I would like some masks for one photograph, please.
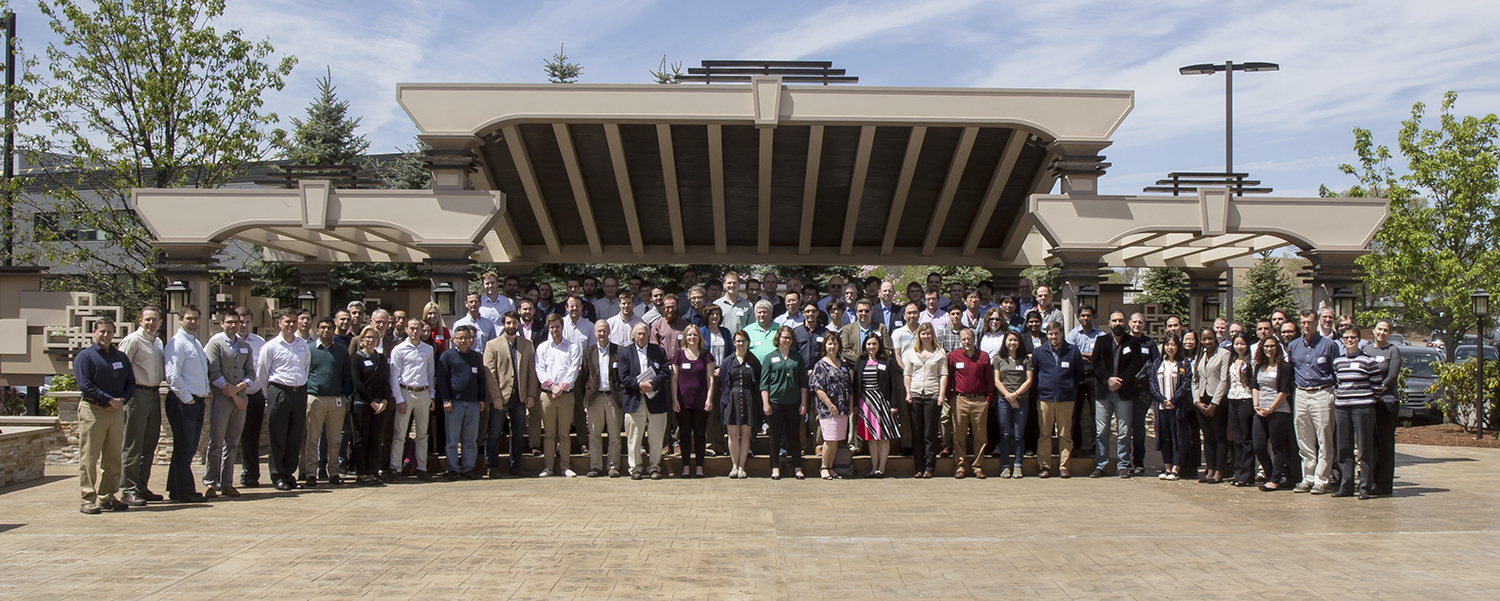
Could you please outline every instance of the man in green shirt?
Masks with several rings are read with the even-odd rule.
[[[755,302],[754,309],[756,321],[743,327],[749,338],[749,351],[760,361],[761,365],[766,366],[766,357],[776,350],[775,337],[778,327],[772,320],[773,309],[771,303],[765,300]]]
[[[323,318],[316,326],[317,340],[309,345],[310,359],[307,386],[306,434],[303,443],[301,475],[306,489],[317,485],[319,437],[323,437],[325,444],[327,465],[337,466],[340,435],[348,407],[346,401],[353,387],[347,348],[334,339],[336,323],[330,318]],[[328,480],[330,484],[341,484],[337,470],[331,470]]]

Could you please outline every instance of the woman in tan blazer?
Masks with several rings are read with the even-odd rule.
[[[1229,373],[1231,361],[1231,351],[1211,342],[1215,340],[1212,328],[1204,328],[1199,335],[1199,341],[1211,341],[1201,345],[1194,361],[1192,398],[1201,429],[1205,471],[1198,482],[1215,484],[1221,483],[1224,474],[1231,470],[1228,424],[1228,407],[1224,402],[1229,386]]]

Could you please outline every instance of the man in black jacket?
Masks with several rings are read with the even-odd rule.
[[[1122,478],[1129,478],[1131,474],[1129,456],[1132,438],[1130,432],[1131,417],[1136,410],[1136,401],[1143,389],[1142,383],[1150,364],[1149,359],[1150,353],[1143,338],[1131,335],[1127,328],[1125,315],[1117,310],[1109,315],[1110,335],[1096,338],[1092,355],[1093,372],[1096,382],[1095,414],[1097,437],[1094,443],[1096,468],[1091,474],[1091,479],[1103,476],[1109,463],[1107,451],[1110,421],[1113,415],[1117,433],[1116,453],[1118,475]]]

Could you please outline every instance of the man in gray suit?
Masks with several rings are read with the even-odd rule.
[[[209,443],[205,452],[207,464],[204,480],[206,498],[212,498],[221,493],[229,497],[238,497],[240,493],[232,485],[234,468],[240,447],[240,440],[246,418],[247,396],[255,388],[251,349],[246,339],[240,336],[240,316],[232,311],[221,316],[222,333],[211,338],[205,350],[212,393],[208,408],[209,430]]]

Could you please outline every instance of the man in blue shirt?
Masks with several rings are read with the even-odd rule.
[[[1047,342],[1032,352],[1038,385],[1040,435],[1036,460],[1040,468],[1039,478],[1049,477],[1048,467],[1051,462],[1051,440],[1055,429],[1060,443],[1059,475],[1063,478],[1071,477],[1068,466],[1072,450],[1071,422],[1072,406],[1084,374],[1084,361],[1077,348],[1065,342],[1061,322],[1050,322],[1046,324]]]
[[[1093,379],[1092,354],[1096,339],[1107,334],[1103,331],[1095,327],[1095,309],[1087,304],[1078,308],[1078,325],[1065,336],[1065,342],[1078,349],[1085,363],[1085,382],[1078,387],[1072,418],[1075,445],[1074,452],[1080,452],[1093,447],[1094,436],[1093,401],[1096,395],[1091,380]]]
[[[446,476],[450,482],[461,478],[470,480],[477,479],[477,442],[480,405],[485,397],[483,356],[473,349],[476,329],[471,325],[459,325],[453,332],[454,347],[441,354],[435,365],[434,385],[445,414],[447,463]]]
[[[81,513],[92,515],[100,514],[101,508],[117,511],[125,511],[130,507],[116,498],[121,475],[125,420],[124,408],[127,399],[132,398],[136,388],[133,370],[129,358],[113,346],[115,327],[113,320],[102,316],[94,325],[92,337],[95,344],[80,352],[73,360],[75,379],[83,401],[79,403],[79,480],[82,497]]]
[[[1298,389],[1293,401],[1294,427],[1302,464],[1302,481],[1292,489],[1297,493],[1310,492],[1320,494],[1332,492],[1331,482],[1334,439],[1333,407],[1334,403],[1333,387],[1335,383],[1334,364],[1341,352],[1336,342],[1318,331],[1317,314],[1310,310],[1303,310],[1300,317],[1302,336],[1287,344],[1287,357],[1293,369],[1295,384]]]

